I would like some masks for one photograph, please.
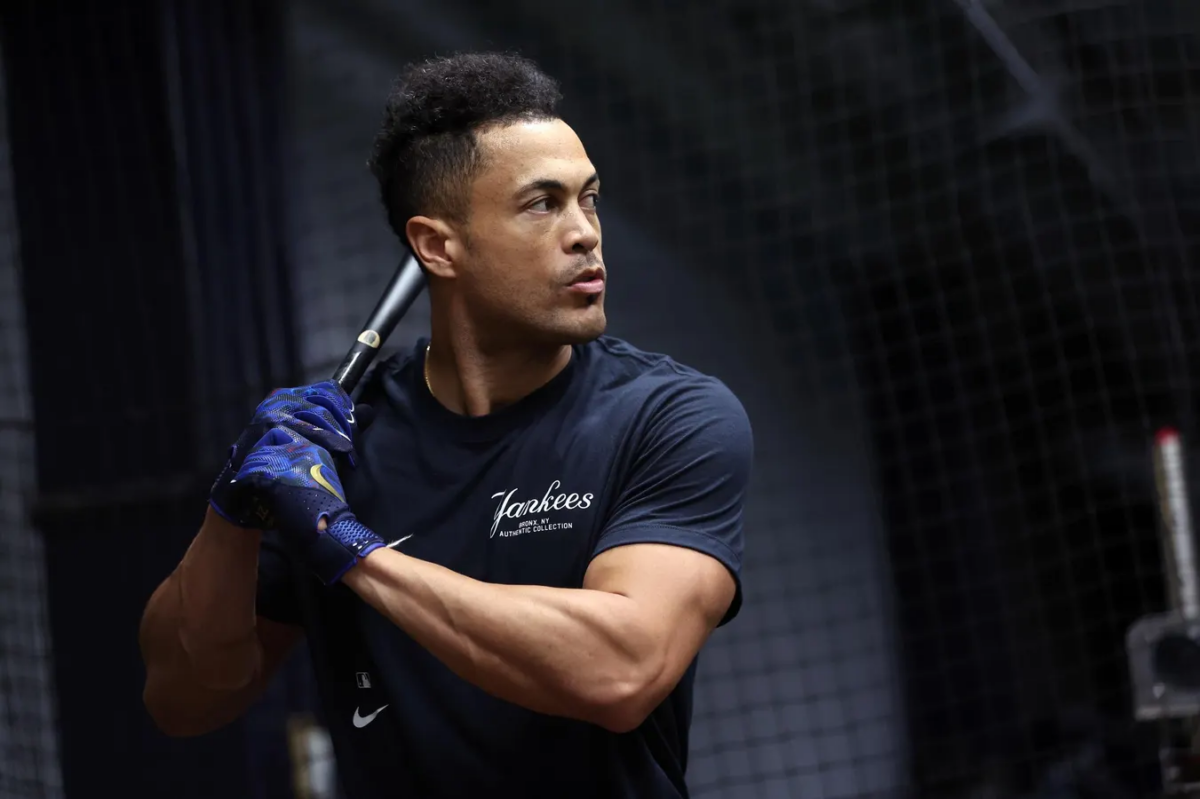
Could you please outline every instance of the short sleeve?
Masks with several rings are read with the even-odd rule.
[[[277,531],[265,531],[262,535],[259,554],[256,599],[256,614],[279,623],[300,625],[302,621],[290,564]]]
[[[694,378],[658,395],[633,451],[611,517],[599,537],[592,556],[617,546],[638,543],[661,543],[686,547],[709,555],[725,565],[735,579],[737,592],[721,624],[731,621],[740,608],[742,596],[743,514],[753,458],[753,435],[745,409],[729,389],[713,378]]]

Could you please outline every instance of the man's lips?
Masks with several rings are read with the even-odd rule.
[[[593,267],[585,270],[579,274],[569,286],[570,290],[586,294],[598,294],[604,290],[605,282],[605,274],[602,268]]]
[[[592,279],[585,279],[572,283],[568,288],[572,291],[587,294],[597,294],[603,292],[605,285],[605,280],[602,278],[594,278]]]

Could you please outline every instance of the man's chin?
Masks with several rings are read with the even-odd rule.
[[[607,326],[607,319],[602,307],[589,308],[585,318],[577,318],[562,326],[561,331],[565,344],[585,344],[598,338],[605,333]]]

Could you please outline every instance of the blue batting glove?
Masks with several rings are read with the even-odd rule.
[[[358,521],[347,505],[344,492],[330,453],[291,430],[284,428],[272,428],[248,453],[233,482],[239,491],[251,490],[262,498],[284,536],[299,551],[322,582],[328,585],[336,582],[362,558],[386,544],[381,538]],[[322,532],[318,526],[323,518],[328,526]]]
[[[210,505],[222,516],[239,527],[264,529],[273,525],[261,500],[251,493],[235,490],[232,482],[248,452],[271,428],[280,427],[292,430],[330,452],[346,455],[354,466],[353,449],[358,428],[354,402],[336,382],[329,380],[306,386],[278,389],[270,393],[257,408],[248,425],[229,451],[227,462],[210,490]]]

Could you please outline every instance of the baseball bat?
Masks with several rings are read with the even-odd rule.
[[[425,276],[418,261],[411,253],[399,266],[342,362],[332,377],[348,394],[352,392],[368,369],[391,333],[425,286]]]
[[[411,306],[426,284],[425,277],[417,259],[410,254],[399,266],[342,362],[333,375],[333,379],[348,394],[353,392],[399,321]],[[299,557],[289,550],[288,557],[297,588],[298,600],[304,609],[310,627],[316,629],[322,625],[316,594],[312,590],[312,578]],[[327,681],[343,677],[325,673],[322,665],[318,663],[316,669]],[[294,767],[307,763],[307,758],[299,758],[294,750],[291,758]],[[368,654],[362,667],[369,672],[377,671]],[[303,784],[293,783],[299,792],[303,790]],[[360,651],[367,651],[365,645],[360,645]]]
[[[1185,477],[1183,449],[1179,433],[1171,427],[1158,431],[1155,441],[1154,464],[1162,521],[1162,544],[1167,576],[1168,598],[1172,610],[1191,620],[1200,620],[1200,578],[1198,574],[1192,522]]]

